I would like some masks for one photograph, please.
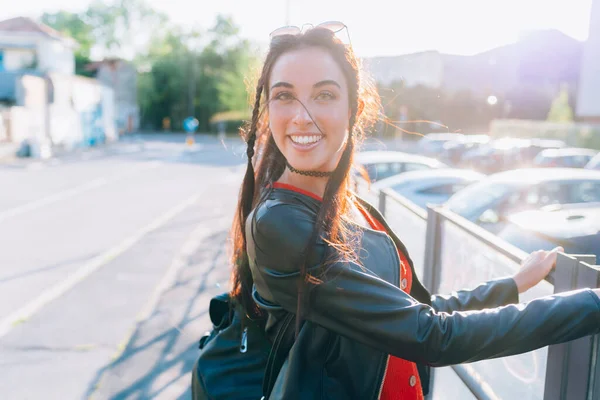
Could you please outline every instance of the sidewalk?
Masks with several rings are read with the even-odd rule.
[[[211,326],[208,314],[208,303],[213,296],[228,290],[230,268],[225,245],[231,218],[219,218],[197,228],[190,241],[184,245],[184,251],[167,272],[155,299],[151,300],[132,333],[121,345],[121,351],[107,367],[103,369],[92,383],[87,397],[95,400],[136,398],[170,399],[189,399],[191,395],[191,370],[199,355],[198,340]]]
[[[16,157],[16,152],[18,148],[18,145],[13,143],[0,143],[0,162],[3,161],[12,159]]]

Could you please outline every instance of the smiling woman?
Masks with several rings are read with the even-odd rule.
[[[338,163],[348,136],[350,116],[350,105],[348,101],[348,86],[342,70],[328,51],[317,47],[307,47],[283,54],[274,65],[270,79],[274,83],[270,88],[268,108],[269,118],[269,127],[276,144],[290,165],[299,170],[326,172],[333,171]],[[301,174],[290,174],[285,172],[281,179],[286,183],[303,186],[315,180],[306,181]],[[312,186],[305,189],[324,193],[324,184],[321,191]]]
[[[473,290],[456,292],[449,296],[432,296],[417,278],[408,250],[377,210],[351,191],[351,167],[356,149],[363,137],[365,128],[376,119],[380,106],[379,98],[360,70],[360,64],[351,47],[338,40],[332,30],[317,26],[307,31],[273,36],[256,89],[252,119],[245,132],[248,161],[232,231],[233,266],[231,299],[243,310],[241,319],[248,330],[240,330],[242,353],[250,347],[247,331],[264,332],[274,349],[281,348],[295,319],[296,336],[285,363],[280,359],[281,370],[268,363],[263,393],[267,399],[423,399],[429,390],[429,368],[523,353],[537,348],[600,332],[600,300],[597,293],[587,290],[547,298],[514,307],[519,295],[545,278],[554,265],[559,248],[532,253],[513,277],[483,283]],[[243,371],[253,370],[250,364],[261,370],[260,360],[248,360]]]

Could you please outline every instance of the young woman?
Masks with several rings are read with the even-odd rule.
[[[543,280],[555,263],[557,250],[531,253],[515,276],[485,283],[474,289],[447,296],[431,296],[417,279],[408,251],[378,212],[351,192],[353,155],[367,125],[375,120],[380,104],[376,93],[364,78],[351,47],[340,42],[328,27],[318,26],[303,33],[287,31],[274,35],[258,82],[251,123],[246,133],[248,162],[233,228],[234,250],[233,297],[243,305],[249,318],[266,318],[265,333],[272,336],[288,312],[296,315],[297,338],[277,379],[270,399],[422,399],[429,389],[429,368],[517,354],[600,332],[600,291],[587,289],[539,299],[525,304],[518,304],[518,295]]]

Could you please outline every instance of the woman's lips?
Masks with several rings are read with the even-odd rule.
[[[309,151],[313,149],[319,145],[323,140],[325,136],[323,135],[318,141],[311,143],[298,143],[291,139],[290,135],[288,137],[294,149],[303,152]],[[309,135],[312,136],[314,135]]]

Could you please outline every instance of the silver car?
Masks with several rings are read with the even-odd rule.
[[[591,159],[585,167],[586,169],[599,170],[600,170],[600,153],[595,156],[595,157]]]
[[[564,148],[562,149],[549,149],[541,151],[534,159],[533,163],[535,167],[557,167],[582,168],[586,166],[594,156],[598,154],[597,150],[582,148]]]
[[[485,177],[485,175],[474,171],[462,169],[436,169],[434,170],[428,170],[409,172],[388,178],[377,182],[373,184],[372,188],[378,190],[390,188],[420,207],[426,208],[427,204],[443,204],[456,192],[463,189],[469,185],[479,181]]]
[[[520,169],[503,172],[492,175],[458,192],[447,201],[445,206],[454,212],[492,232],[497,232],[505,222],[508,215],[520,211],[535,209],[554,204],[569,204],[595,202],[600,202],[600,171],[582,169],[560,168],[547,169],[543,168],[535,169]]]
[[[550,250],[558,246],[562,246],[566,253],[595,255],[600,262],[600,203],[575,204],[548,206],[538,210],[523,211],[509,216],[505,227],[496,235],[513,245],[527,252],[543,249]]]
[[[364,168],[369,176],[369,179],[373,182],[399,174],[412,171],[434,169],[444,168],[448,166],[433,158],[396,151],[368,151],[357,153],[355,157],[355,163]]]

